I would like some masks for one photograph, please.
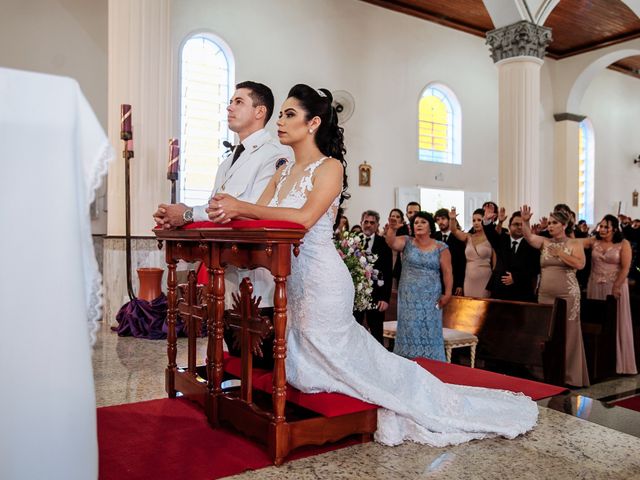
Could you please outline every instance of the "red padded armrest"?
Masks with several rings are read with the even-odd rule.
[[[233,220],[225,224],[215,223],[207,221],[203,222],[193,222],[181,228],[186,229],[201,229],[222,228],[245,229],[263,228],[286,229],[305,229],[305,227],[297,223],[288,221],[260,220]]]

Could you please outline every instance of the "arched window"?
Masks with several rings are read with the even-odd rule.
[[[418,148],[419,160],[433,162],[455,164],[461,164],[461,113],[459,103],[454,93],[447,87],[441,84],[430,84],[424,90],[419,101],[418,136],[419,143]]]
[[[578,180],[579,184],[578,195],[578,217],[585,220],[592,225],[594,221],[594,136],[593,126],[589,119],[584,119],[579,125],[579,176]]]
[[[223,141],[233,141],[233,135],[228,128],[226,110],[234,88],[234,62],[229,48],[222,40],[208,33],[199,33],[189,37],[184,43],[181,52],[181,147],[180,200],[189,205],[194,205],[206,203],[211,193],[218,166],[226,149],[223,145]]]

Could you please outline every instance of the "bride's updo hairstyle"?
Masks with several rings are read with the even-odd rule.
[[[344,145],[344,137],[343,133],[344,129],[338,125],[338,119],[336,110],[332,105],[332,95],[330,91],[326,89],[316,89],[304,84],[297,84],[291,88],[288,94],[288,98],[296,98],[306,113],[305,118],[307,122],[315,117],[319,117],[321,121],[320,125],[316,132],[315,139],[316,146],[324,155],[332,157],[342,162],[344,168],[343,183],[343,188],[341,194],[340,203],[351,197],[347,192],[348,185],[346,172],[347,164],[345,159],[346,149]]]

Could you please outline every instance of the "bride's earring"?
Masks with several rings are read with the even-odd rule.
[[[313,134],[314,130],[313,129],[309,129],[309,134]]]

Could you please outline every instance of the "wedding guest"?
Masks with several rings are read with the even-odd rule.
[[[338,213],[336,217],[336,221],[334,224],[334,238],[340,238],[345,231],[350,231],[349,222],[347,217],[343,214],[344,210],[342,208],[338,208]]]
[[[631,244],[623,237],[619,228],[618,219],[612,215],[606,215],[599,224],[596,236],[582,240],[584,247],[592,249],[592,267],[587,289],[587,297],[592,299],[605,300],[608,295],[613,295],[617,302],[616,372],[620,374],[637,374],[636,367],[629,290],[627,277],[631,264]]]
[[[412,235],[410,228],[410,222],[413,217],[417,212],[421,211],[421,204],[415,201],[410,201],[406,206],[406,215],[408,224],[406,224],[398,230],[398,235]]]
[[[482,222],[490,220],[494,225],[499,234],[503,232],[507,234],[509,233],[508,229],[504,228],[502,224],[506,218],[500,220],[499,213],[500,209],[496,203],[492,201],[487,201],[483,203],[482,208],[483,212],[485,212],[485,218]],[[504,208],[501,209],[504,210]]]
[[[394,227],[398,229],[403,226],[405,226],[404,214],[401,210],[397,208],[393,208],[390,212],[388,217],[388,221],[389,225]]]
[[[508,300],[532,302],[536,301],[535,289],[540,268],[540,258],[539,251],[530,246],[523,237],[523,222],[520,211],[516,211],[511,216],[508,223],[509,233],[502,231],[498,233],[495,225],[491,222],[492,216],[491,212],[486,212],[483,224],[484,232],[496,255],[496,261],[487,288],[491,293],[492,298]],[[502,224],[506,216],[504,208],[500,208],[498,216],[498,225]]]
[[[400,229],[405,226],[404,217],[404,213],[399,209],[395,208],[390,211],[388,218],[388,224],[393,228]],[[393,251],[393,277],[395,282],[398,282],[400,278],[402,266],[401,255],[399,252]]]
[[[414,236],[397,236],[397,224],[385,226],[385,238],[389,247],[398,252],[403,252],[404,263],[398,291],[398,319],[394,353],[410,358],[422,357],[445,361],[445,356],[442,323],[442,309],[448,302],[451,296],[453,280],[451,268],[451,258],[447,245],[434,239],[435,223],[432,216],[425,212],[418,212],[412,217],[411,226]],[[444,281],[444,293],[441,287],[440,277],[441,273]]]
[[[352,227],[351,226],[350,232],[353,233],[362,233],[362,227],[358,224],[357,224]]]
[[[435,233],[435,239],[446,244],[449,248],[451,258],[453,278],[453,295],[459,296],[463,294],[463,289],[465,277],[466,262],[465,249],[465,243],[457,239],[452,233],[450,229],[449,210],[445,208],[441,208],[434,213],[435,221],[438,225],[439,231]]]
[[[489,297],[490,293],[486,288],[488,282],[491,276],[494,253],[492,248],[484,232],[483,225],[484,209],[477,209],[473,212],[472,219],[472,228],[467,232],[462,231],[458,226],[456,208],[452,207],[449,213],[450,227],[452,234],[459,240],[465,244],[465,251],[466,263],[465,276],[463,288],[463,294],[470,297],[485,298]]]
[[[384,283],[380,284],[374,284],[373,288],[372,297],[374,308],[367,310],[354,312],[355,320],[362,325],[367,325],[371,333],[380,344],[384,344],[383,328],[385,313],[388,308],[391,294],[392,282],[392,253],[382,236],[378,234],[380,216],[378,212],[372,210],[368,210],[362,213],[360,223],[365,241],[364,250],[378,256],[373,267],[379,271],[379,279]]]
[[[575,272],[585,266],[584,249],[580,240],[568,238],[567,231],[573,231],[573,220],[570,212],[563,208],[555,210],[549,215],[548,228],[550,238],[534,235],[531,231],[529,223],[531,216],[531,208],[525,204],[521,209],[524,237],[531,246],[541,250],[541,276],[538,297],[539,303],[548,304],[553,304],[556,298],[564,298],[567,303],[566,334],[565,365],[565,383],[576,387],[589,386],[589,380],[580,322],[580,290]]]
[[[577,224],[574,230],[574,237],[577,238],[585,238],[589,237],[589,227],[586,221],[587,220],[581,219]]]

